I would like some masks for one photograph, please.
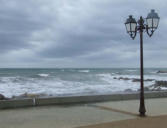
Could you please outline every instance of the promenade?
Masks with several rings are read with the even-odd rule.
[[[128,128],[137,127],[136,125],[144,124],[145,126],[142,125],[143,128],[147,127],[147,128],[151,127],[154,123],[158,126],[161,125],[161,128],[165,127],[167,124],[167,98],[156,98],[152,99],[147,99],[146,102],[147,117],[141,118],[138,116],[139,100],[114,101],[94,103],[83,104],[77,105],[63,105],[32,107],[26,108],[10,109],[0,110],[0,128],[106,128],[111,126],[119,128],[118,127],[122,128],[126,126]]]

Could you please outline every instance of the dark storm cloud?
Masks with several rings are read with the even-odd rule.
[[[32,7],[33,3],[31,2],[14,0],[4,1],[6,0],[1,0],[0,9],[0,47],[0,52],[10,51],[11,50],[15,50],[23,48],[27,48],[31,47],[31,44],[29,42],[31,35],[33,31],[42,29],[45,27],[46,23],[43,23],[44,18],[39,22],[40,17],[37,21],[35,17],[34,19],[33,13],[29,13],[32,11],[37,9],[33,8]],[[26,10],[29,8],[31,11]],[[27,6],[26,4],[27,2]]]
[[[104,6],[104,8],[94,6],[93,8],[87,8],[86,6],[84,12],[85,14],[83,18],[80,11],[73,18],[73,14],[69,14],[69,19],[72,20],[72,25],[70,24],[66,24],[68,25],[64,27],[63,25],[59,24],[60,25],[57,33],[61,33],[61,36],[56,39],[55,40],[55,46],[54,43],[49,48],[48,46],[45,50],[44,48],[45,52],[42,51],[39,53],[47,57],[73,57],[91,53],[95,51],[97,51],[110,47],[112,47],[112,42],[115,41],[117,42],[123,40],[123,34],[125,30],[120,29],[120,21],[113,19],[112,15],[114,14],[111,14],[116,12],[112,12],[108,5],[105,6],[107,6],[106,10]],[[77,19],[80,21],[76,23]],[[81,20],[76,18],[80,18],[81,15]],[[123,26],[121,22],[121,26]],[[96,5],[99,6],[101,5]],[[75,7],[74,10],[75,12]],[[60,21],[63,22],[65,21]]]
[[[46,55],[48,57],[69,57],[78,56],[89,53],[89,52],[101,50],[107,47],[110,47],[111,45],[111,38],[112,40],[112,41],[117,40],[121,40],[121,38],[116,34],[111,34],[109,28],[105,29],[105,32],[97,28],[93,30],[95,32],[89,32],[92,30],[90,26],[86,31],[79,33],[75,28],[74,32],[72,32],[73,30],[67,34],[63,34],[65,35],[60,39],[58,40],[58,44],[54,46],[54,44],[52,45],[47,49],[46,48],[44,53],[42,50],[41,54],[44,55]],[[118,31],[116,28],[115,31]],[[111,29],[114,30],[114,28]]]
[[[92,66],[105,66],[107,64],[111,66],[121,66],[123,62],[125,66],[137,65],[139,56],[139,37],[137,36],[135,40],[131,40],[125,29],[124,23],[129,14],[133,14],[137,19],[141,15],[146,16],[150,9],[155,8],[158,12],[161,18],[160,25],[152,38],[145,35],[144,37],[144,41],[145,58],[151,58],[147,65],[156,60],[155,56],[161,55],[161,59],[167,55],[166,49],[167,47],[166,43],[167,17],[165,13],[167,10],[165,6],[166,2],[163,0],[158,1],[154,0],[147,1],[141,0],[133,1],[135,0],[103,0],[105,1],[97,0],[57,0],[59,1],[51,0],[27,0],[0,0],[0,47],[1,59],[5,63],[11,63],[9,62],[19,63],[19,66],[25,63],[31,66],[36,65],[42,65],[41,62],[47,66],[53,63],[64,66],[88,66],[92,64]],[[16,59],[14,61],[10,56],[14,54]],[[165,61],[161,66],[167,64]],[[70,65],[65,65],[64,63],[68,63]],[[132,61],[132,63],[128,62]]]

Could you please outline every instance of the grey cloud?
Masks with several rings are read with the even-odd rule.
[[[161,17],[160,26],[151,39],[144,34],[144,49],[147,51],[145,55],[146,58],[154,58],[155,54],[159,55],[166,54],[165,50],[167,46],[165,43],[166,38],[167,18],[165,13],[167,9],[164,5],[166,3],[165,0],[158,2],[155,0],[150,1],[138,0],[137,1],[131,0],[113,0],[115,1],[107,0],[103,1],[99,0],[79,0],[75,1],[71,0],[63,0],[59,1],[51,0],[48,1],[44,0],[21,0],[23,1],[15,0],[1,0],[0,9],[0,53],[10,55],[14,50],[20,51],[20,55],[15,57],[18,63],[31,63],[37,58],[44,63],[51,62],[59,64],[65,62],[70,62],[69,66],[87,65],[86,63],[95,65],[99,62],[101,66],[105,66],[108,63],[115,63],[115,66],[124,64],[127,65],[130,61],[134,61],[130,65],[137,64],[139,49],[139,39],[138,34],[135,40],[131,40],[125,29],[124,22],[129,14],[133,14],[137,19],[142,14],[145,18],[149,10],[155,7]],[[26,55],[22,52],[22,49],[26,49],[31,53],[33,53],[32,56]],[[32,64],[39,65],[41,64],[37,61]],[[83,64],[78,63],[77,61],[83,62]],[[164,51],[161,53],[156,51]],[[164,61],[163,65],[167,64]],[[19,56],[23,54],[24,57]]]
[[[29,42],[33,31],[40,30],[46,27],[48,23],[44,23],[45,19],[41,19],[41,22],[39,17],[38,21],[37,18],[36,18],[33,19],[33,13],[28,13],[30,12],[25,9],[35,10],[40,11],[37,9],[32,7],[33,3],[31,1],[32,4],[29,4],[29,6],[26,5],[27,1],[22,1],[22,2],[15,0],[17,1],[10,1],[10,2],[1,0],[4,1],[1,3],[0,10],[0,46],[1,44],[0,50],[1,48],[0,52],[7,52],[11,50],[16,50],[24,48],[30,48],[32,47],[30,43]]]

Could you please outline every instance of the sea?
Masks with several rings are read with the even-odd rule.
[[[117,79],[121,77],[133,79],[136,78],[140,78],[140,68],[59,68],[49,69],[21,68],[14,68],[12,69],[0,69],[0,93],[7,97],[17,96],[21,95],[25,93],[34,94],[44,94],[50,96],[59,96],[92,95],[110,94],[117,93],[123,93],[129,90],[134,91],[138,91],[140,87],[140,82],[134,82],[131,80]],[[144,68],[144,79],[156,79],[152,81],[145,81],[143,86],[149,86],[155,83],[156,80],[163,80],[163,81],[167,80],[167,73],[156,73],[160,70],[164,70],[167,71],[167,69],[157,68]]]

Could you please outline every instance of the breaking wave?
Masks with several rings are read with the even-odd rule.
[[[26,71],[24,70],[20,73],[15,74],[12,72],[6,73],[6,74],[2,72],[0,75],[0,94],[2,94],[6,96],[7,97],[17,96],[26,93],[44,94],[56,96],[80,95],[84,95],[105,94],[109,94],[118,92],[122,92],[128,89],[131,89],[132,91],[136,91],[140,88],[140,83],[138,82],[132,82],[132,80],[114,79],[120,77],[133,79],[131,78],[139,78],[141,77],[137,74],[125,74],[123,71],[119,70],[110,71],[108,70],[94,70],[96,69],[92,70],[78,69],[80,70],[72,69],[54,70],[48,70],[44,71],[44,70],[40,71],[36,69],[35,71]],[[145,79],[166,80],[167,76],[159,74],[155,74],[149,75],[154,71],[150,71],[150,74],[146,74],[144,77]],[[155,81],[147,81],[143,83],[145,84],[145,86],[153,85]]]

